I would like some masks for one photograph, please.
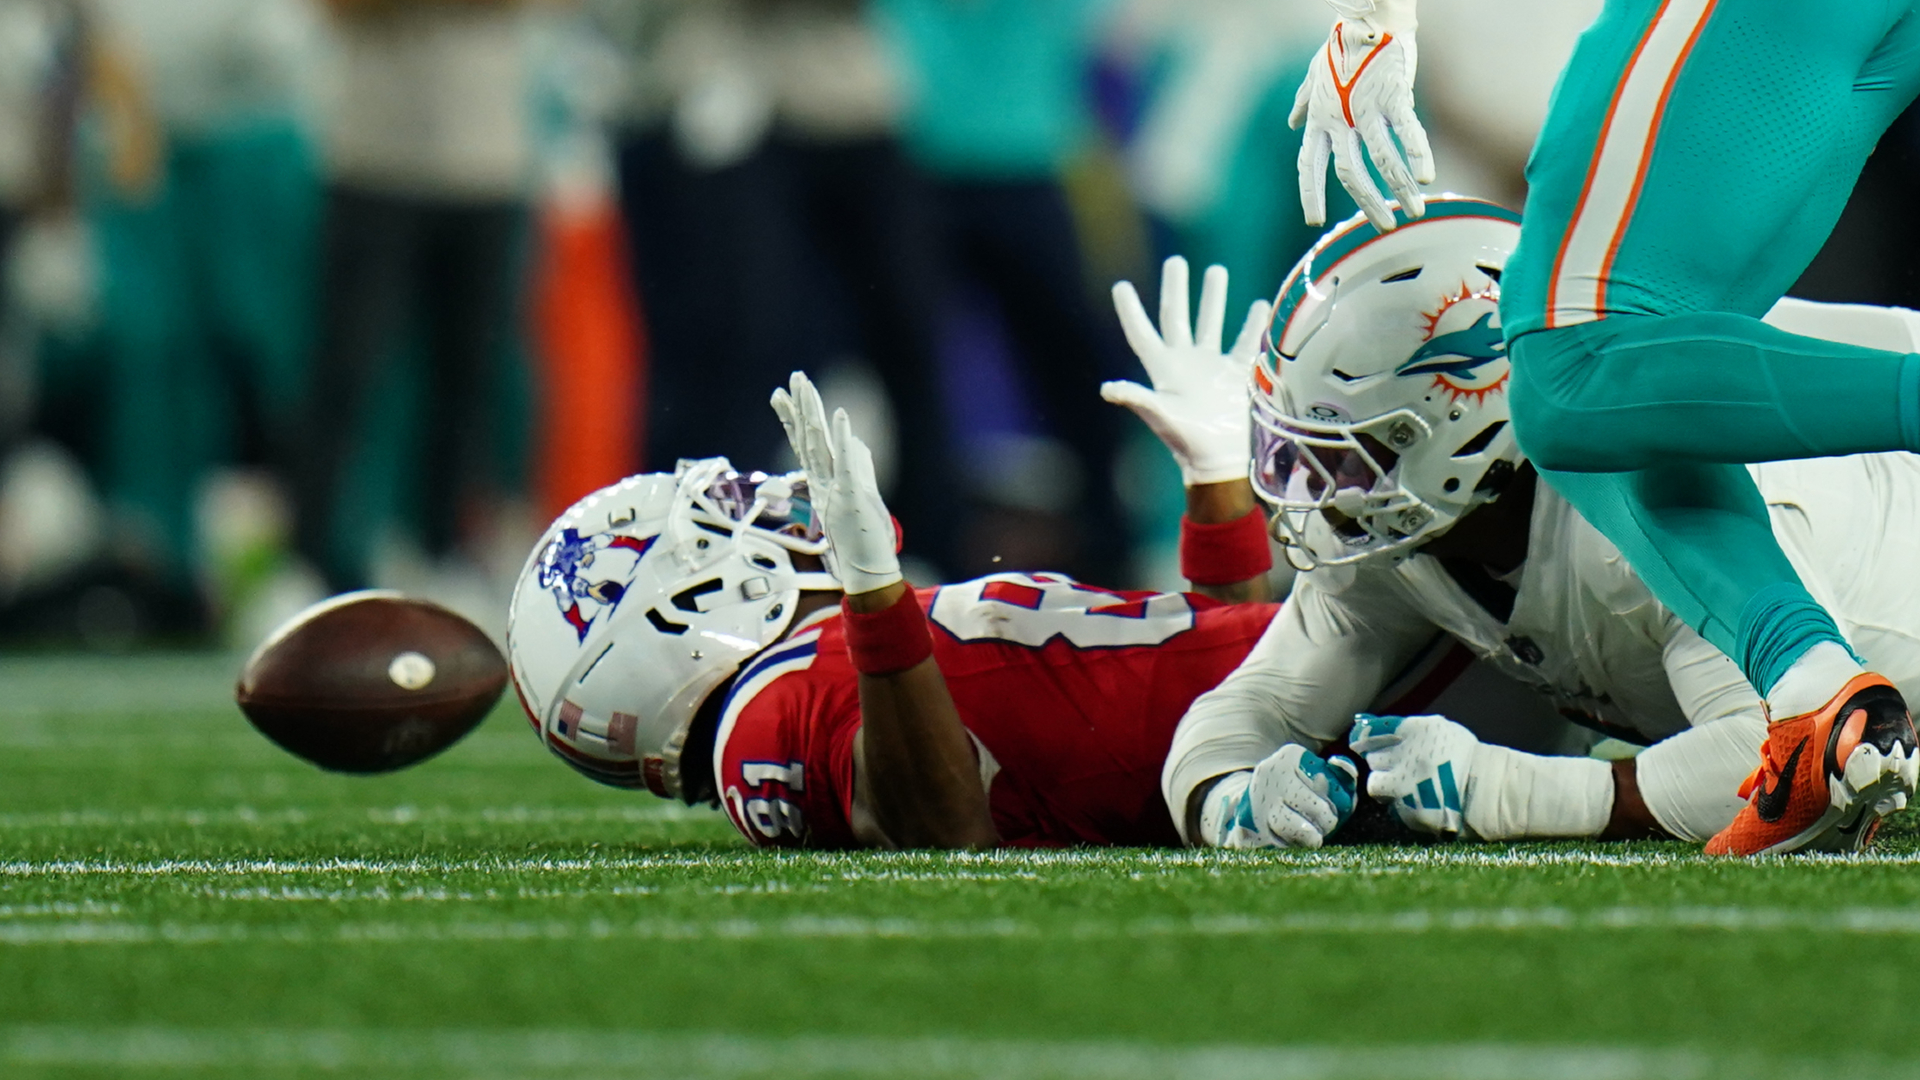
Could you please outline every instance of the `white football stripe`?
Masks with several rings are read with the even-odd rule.
[[[1605,300],[1604,287],[1617,245],[1629,221],[1643,180],[1643,166],[1652,149],[1672,82],[1690,50],[1697,33],[1715,6],[1715,0],[1665,0],[1616,90],[1587,179],[1557,257],[1548,298],[1547,327],[1565,326],[1599,319]]]
[[[1709,857],[1694,849],[1682,852],[1604,851],[1582,848],[1449,845],[1429,847],[1358,847],[1306,852],[1234,852],[1205,849],[1080,849],[955,852],[766,853],[749,850],[698,852],[664,851],[658,855],[514,859],[304,860],[263,859],[118,861],[109,859],[0,862],[0,876],[25,877],[120,875],[139,877],[180,875],[245,876],[527,872],[560,873],[687,869],[763,870],[771,866],[841,875],[874,876],[891,871],[908,871],[923,880],[979,878],[982,871],[1032,871],[1038,868],[1072,868],[1094,873],[1172,873],[1194,867],[1267,875],[1290,872],[1328,874],[1466,867],[1534,868],[1577,867],[1678,868],[1713,866],[1725,872],[1768,872],[1790,867],[1846,868],[1920,865],[1920,851],[1836,855],[1808,854],[1740,859]]]
[[[1775,1076],[1854,1075],[1899,1078],[1920,1076],[1912,1060],[1877,1056],[1807,1058],[1624,1045],[1418,1044],[1347,1042],[1336,1045],[1265,1046],[1237,1044],[1165,1045],[1117,1040],[1086,1041],[864,1036],[853,1033],[788,1036],[619,1032],[540,1028],[513,1031],[127,1027],[34,1025],[0,1029],[0,1065],[126,1070],[273,1070],[308,1069],[369,1075],[518,1077],[659,1075],[664,1062],[677,1077],[796,1077],[826,1076],[960,1078],[1147,1080],[1326,1080],[1356,1077],[1432,1080],[1646,1080],[1672,1078],[1763,1080]]]

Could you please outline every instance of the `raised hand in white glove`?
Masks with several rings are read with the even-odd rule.
[[[1417,65],[1413,0],[1334,0],[1333,6],[1342,13],[1300,87],[1288,123],[1304,133],[1298,160],[1300,194],[1306,222],[1318,226],[1326,220],[1325,169],[1330,156],[1336,176],[1376,228],[1384,232],[1396,227],[1393,212],[1367,173],[1362,147],[1409,218],[1421,217],[1426,207],[1418,185],[1433,183],[1434,170],[1428,138],[1414,111],[1412,93]]]
[[[1189,268],[1185,259],[1175,255],[1163,265],[1160,300],[1160,327],[1156,330],[1131,283],[1123,281],[1112,287],[1115,309],[1128,342],[1148,373],[1153,388],[1129,381],[1108,381],[1101,386],[1102,399],[1134,410],[1176,458],[1187,486],[1247,478],[1251,424],[1248,391],[1250,368],[1261,348],[1271,306],[1264,300],[1253,303],[1230,353],[1220,353],[1229,277],[1225,267],[1211,266],[1204,276],[1197,321],[1189,322]]]
[[[1368,763],[1367,794],[1388,804],[1395,817],[1413,831],[1453,837],[1471,831],[1467,820],[1466,797],[1477,751],[1482,747],[1480,740],[1463,726],[1440,715],[1400,717],[1359,714],[1352,729],[1349,743]]]
[[[1224,776],[1208,794],[1201,816],[1199,840],[1210,846],[1243,849],[1296,847],[1316,849],[1353,813],[1358,769],[1344,757],[1325,759],[1302,746],[1289,743],[1250,770]]]
[[[804,373],[793,372],[788,389],[776,389],[770,401],[808,478],[810,505],[830,546],[828,567],[849,595],[882,589],[902,580],[893,522],[878,489],[870,449],[853,432],[845,409],[836,409],[830,424],[820,394]]]

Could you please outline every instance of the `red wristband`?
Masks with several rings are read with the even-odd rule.
[[[1212,586],[1232,585],[1266,574],[1273,566],[1265,516],[1256,508],[1239,519],[1219,524],[1199,524],[1184,516],[1181,524],[1180,557],[1182,575],[1195,585]]]
[[[868,613],[854,612],[843,597],[842,614],[848,650],[856,670],[863,675],[881,676],[899,673],[915,666],[932,655],[933,643],[926,616],[914,591],[909,587],[896,602],[881,611]]]

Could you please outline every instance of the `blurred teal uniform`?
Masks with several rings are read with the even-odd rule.
[[[1742,463],[1920,447],[1920,358],[1791,336],[1759,321],[1819,251],[1880,135],[1920,91],[1920,18],[1908,1],[1842,5],[1816,0],[1609,0],[1564,71],[1527,171],[1529,189],[1522,240],[1503,282],[1502,317],[1514,362],[1513,413],[1517,438],[1543,476],[1619,547],[1663,602],[1734,659],[1763,693],[1813,644],[1842,637],[1798,580],[1773,538],[1765,505]]]
[[[268,443],[293,412],[309,335],[308,296],[319,188],[303,110],[317,43],[299,0],[207,0],[159,5],[146,0],[98,0],[89,7],[103,39],[126,51],[164,151],[152,189],[123,191],[107,179],[102,139],[90,140],[86,209],[96,229],[101,275],[98,328],[90,347],[64,359],[49,375],[50,388],[83,396],[97,422],[96,468],[120,537],[149,571],[182,588],[193,581],[198,544],[194,507],[199,483],[216,463],[236,457],[246,442]]]
[[[1054,176],[1092,135],[1092,119],[1086,105],[1089,25],[1112,0],[881,0],[878,6],[884,24],[907,61],[908,95],[902,135],[913,158],[938,175],[997,180]]]

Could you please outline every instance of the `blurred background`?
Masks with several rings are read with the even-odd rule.
[[[499,634],[513,577],[544,524],[577,497],[629,473],[721,453],[745,469],[792,465],[765,398],[793,368],[809,369],[869,434],[918,579],[1057,568],[1106,585],[1177,585],[1178,472],[1140,424],[1097,398],[1100,380],[1139,376],[1106,299],[1114,280],[1134,279],[1152,309],[1160,259],[1175,253],[1232,270],[1230,330],[1317,236],[1300,224],[1288,108],[1330,17],[1314,0],[0,0],[0,648],[249,645],[277,621],[331,591],[381,584],[439,599]],[[1420,91],[1446,189],[1521,205],[1523,165],[1557,72],[1599,0],[1422,0]],[[1798,292],[1811,298],[1916,305],[1915,124],[1903,120],[1881,147],[1841,228]]]

